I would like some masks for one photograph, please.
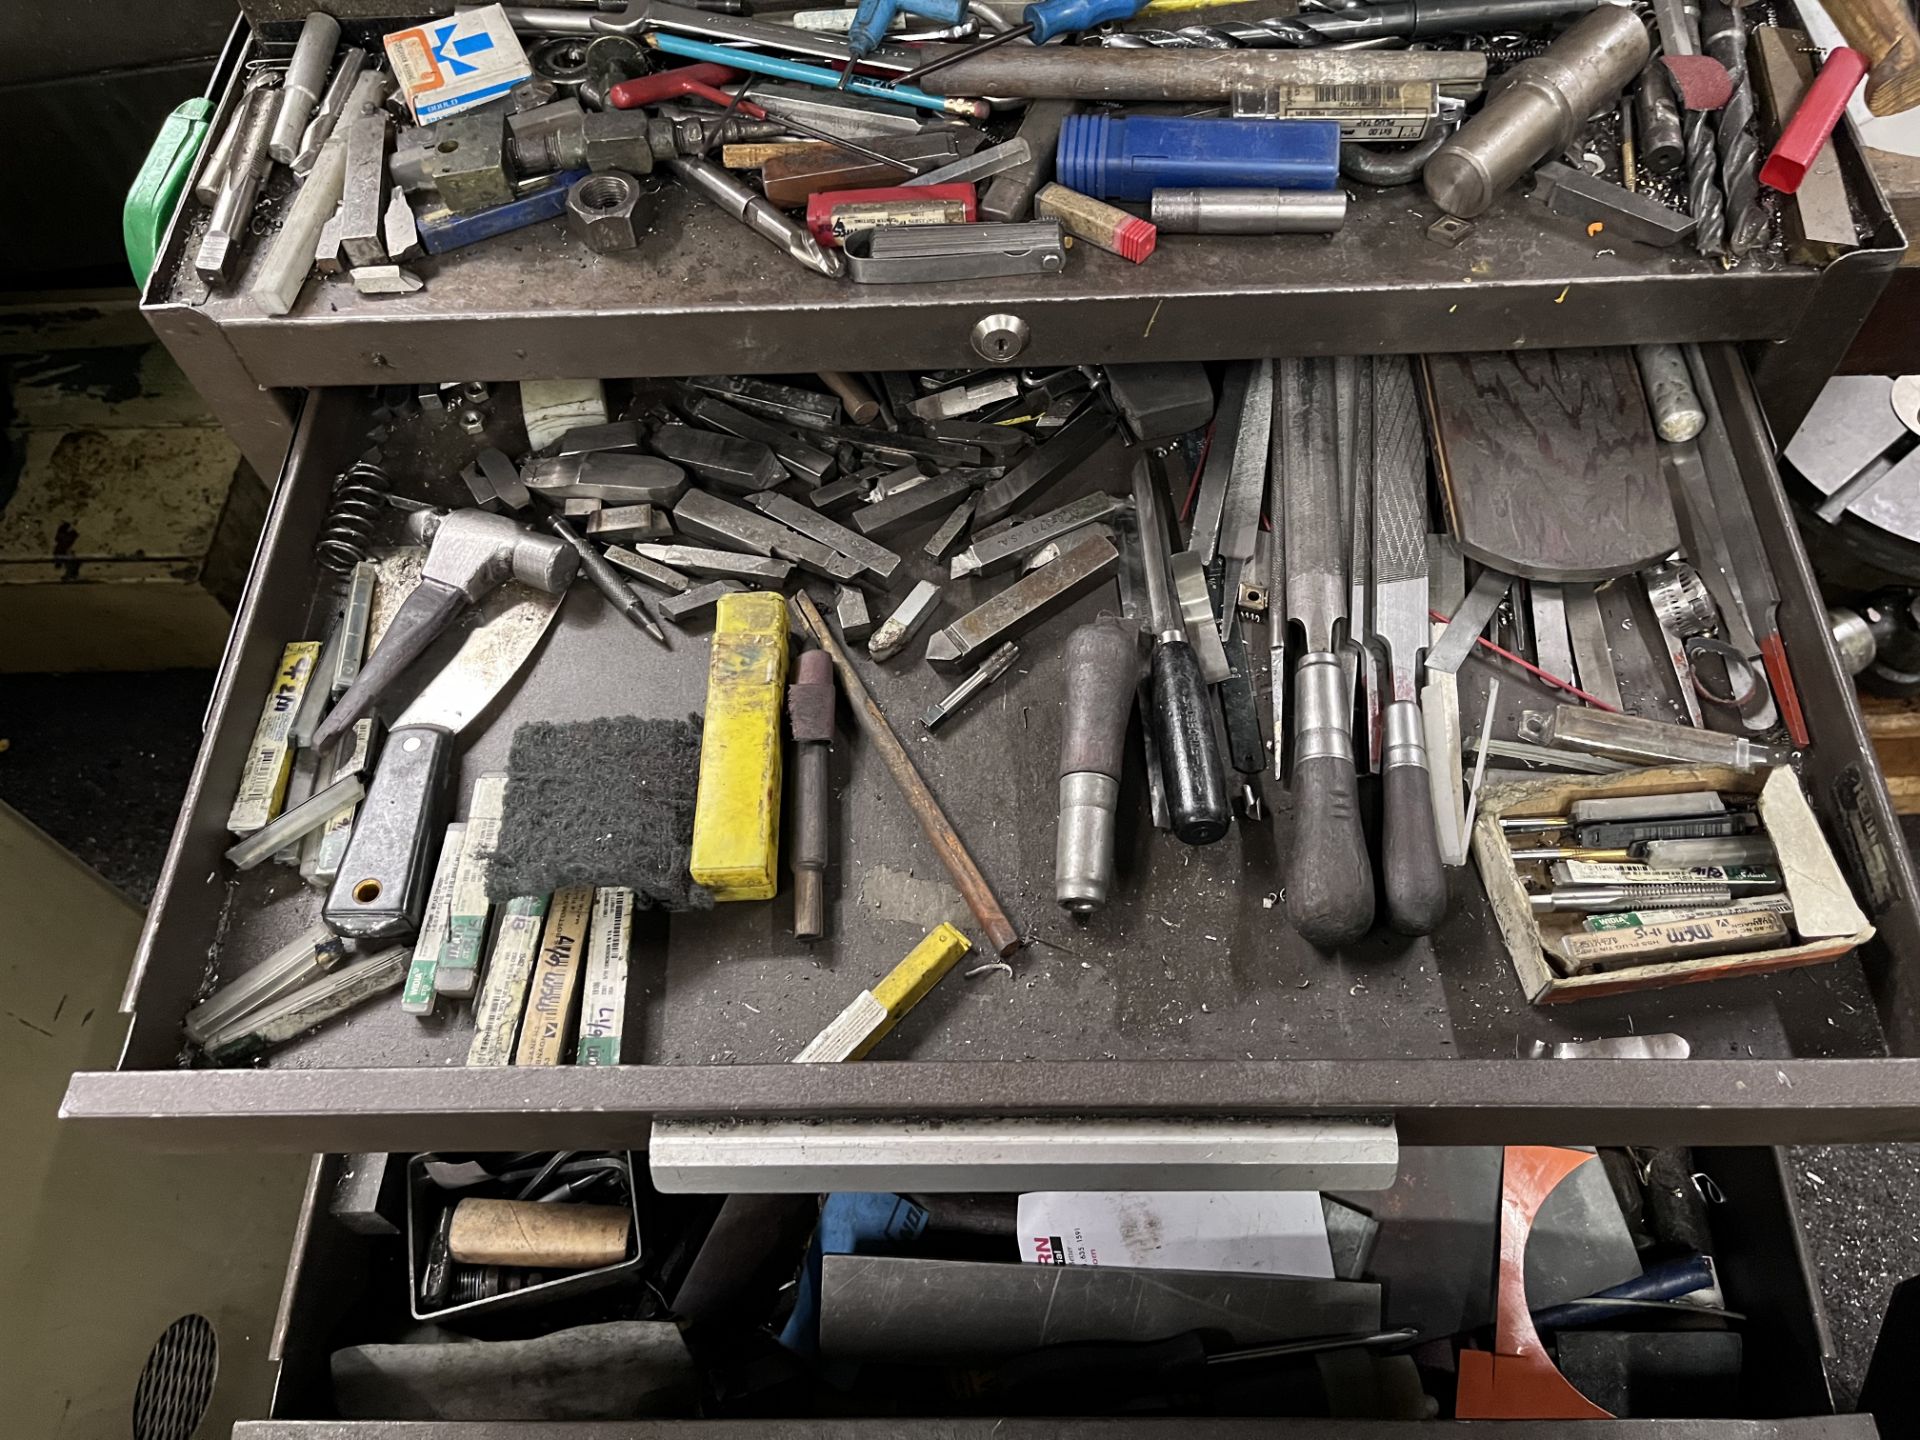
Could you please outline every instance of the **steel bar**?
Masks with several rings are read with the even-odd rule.
[[[1088,525],[1131,510],[1129,499],[1098,491],[973,544],[950,561],[950,578],[958,579],[968,575],[991,576],[1016,568],[1037,550]]]
[[[647,544],[634,547],[633,553],[642,558],[699,576],[744,579],[778,586],[784,582],[793,569],[792,563],[786,560],[716,549],[675,544]],[[610,550],[609,558],[620,563]]]
[[[689,490],[672,512],[675,529],[691,538],[792,562],[804,570],[838,582],[852,581],[864,568],[861,562],[816,540],[796,532],[762,514],[742,508],[700,490]]]
[[[1480,637],[1481,633],[1506,596],[1512,582],[1511,577],[1486,569],[1480,575],[1470,593],[1449,619],[1446,630],[1429,650],[1425,666],[1429,673],[1456,673]]]
[[[882,583],[890,581],[901,564],[901,557],[870,539],[839,524],[815,509],[776,492],[763,492],[752,497],[750,503],[763,514],[794,531],[847,557]]]
[[[1488,61],[1483,53],[1459,51],[1303,52],[1248,50],[1200,53],[1146,49],[1017,46],[976,55],[926,78],[925,88],[936,94],[985,95],[1022,99],[1070,99],[1112,102],[1193,101],[1229,102],[1235,89],[1288,85],[1396,85],[1412,82],[1438,83],[1444,94],[1471,98],[1485,86]],[[925,46],[919,53],[926,58],[943,58],[943,46]]]
[[[1591,585],[1569,585],[1564,587],[1565,615],[1574,664],[1570,677],[1616,710],[1623,708],[1622,696],[1614,668],[1597,593]]]
[[[1022,941],[1017,927],[1001,907],[987,881],[852,662],[810,597],[802,590],[792,601],[815,641],[832,659],[857,721],[868,742],[874,746],[994,952],[1005,959],[1021,947]]]
[[[928,642],[925,660],[936,669],[951,669],[973,662],[1004,641],[1015,639],[1101,584],[1119,565],[1119,552],[1111,539],[1104,535],[1087,535],[1053,561],[1027,575],[935,633]]]
[[[1127,30],[1106,37],[1105,44],[1126,47],[1142,45],[1177,49],[1300,48],[1358,44],[1385,39],[1411,40],[1471,31],[1507,31],[1549,23],[1596,8],[1598,0],[1385,0],[1313,12],[1305,9],[1291,16],[1253,20],[1225,19],[1168,30]]]
[[[688,418],[709,429],[765,445],[789,472],[810,485],[819,486],[832,475],[836,463],[832,455],[807,443],[771,422],[710,395],[699,395],[684,406]]]

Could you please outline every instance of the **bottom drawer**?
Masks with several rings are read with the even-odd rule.
[[[838,1388],[773,1344],[765,1313],[686,1331],[702,1397],[680,1416],[621,1421],[341,1419],[329,1368],[334,1350],[350,1345],[473,1338],[530,1338],[558,1325],[665,1316],[719,1198],[640,1195],[641,1283],[552,1310],[520,1310],[463,1328],[424,1329],[410,1316],[408,1248],[404,1234],[372,1236],[350,1230],[332,1213],[340,1176],[356,1157],[320,1156],[310,1177],[273,1348],[281,1369],[272,1418],[238,1425],[235,1440],[590,1440],[660,1436],[707,1440],[858,1436],[991,1437],[1179,1437],[1186,1440],[1285,1434],[1340,1436],[1355,1440],[1413,1434],[1420,1421],[1286,1413],[1296,1390],[1262,1390],[1235,1403],[1214,1387],[1190,1395],[1174,1412],[1071,1419],[1032,1412],[1062,1407],[1031,1403],[990,1413],[961,1400],[945,1371],[867,1367]],[[1713,1261],[1741,1348],[1739,1374],[1705,1418],[1653,1417],[1587,1421],[1578,1433],[1739,1440],[1749,1437],[1871,1437],[1877,1432],[1867,1416],[1833,1416],[1826,1376],[1827,1335],[1779,1150],[1759,1148],[1696,1149],[1678,1173],[1701,1194]],[[1500,1151],[1408,1146],[1392,1190],[1344,1196],[1380,1225],[1358,1273],[1381,1284],[1382,1325],[1424,1331],[1396,1349],[1414,1354],[1432,1414],[1453,1414],[1448,1330],[1474,1334],[1474,1349],[1491,1347]],[[1604,1214],[1603,1231],[1617,1213],[1598,1160],[1585,1164],[1580,1194],[1599,1208],[1577,1210],[1571,1176],[1540,1209],[1526,1275],[1532,1305],[1547,1284],[1573,1285],[1619,1259],[1620,1231],[1608,1260],[1583,1214]],[[971,1222],[938,1218],[915,1241],[914,1253],[1017,1263],[1014,1228],[980,1223],[992,1205],[975,1205]],[[757,1292],[779,1308],[810,1226],[804,1220],[775,1250],[786,1262],[760,1267]],[[1502,1424],[1501,1435],[1541,1437],[1570,1433],[1565,1419]],[[1612,1157],[1617,1172],[1650,1163],[1651,1151]],[[1221,1310],[1222,1323],[1240,1324],[1252,1307],[1238,1302]],[[384,1212],[405,1227],[404,1201],[391,1191]],[[1704,1381],[1688,1381],[1686,1394],[1705,1395]],[[1630,1323],[1609,1318],[1602,1330],[1628,1330]],[[1465,1326],[1436,1322],[1456,1313]]]

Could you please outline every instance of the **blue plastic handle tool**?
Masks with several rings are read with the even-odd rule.
[[[848,34],[849,51],[855,57],[864,56],[880,46],[896,15],[902,11],[949,26],[958,26],[967,17],[967,0],[860,0]]]
[[[1057,179],[1066,187],[1100,199],[1148,200],[1155,189],[1190,187],[1331,190],[1338,184],[1339,121],[1332,121],[1075,115],[1064,120],[1057,145]]]
[[[844,88],[847,92],[947,113],[974,114],[973,102],[932,95],[915,87],[877,83],[855,77],[841,87],[841,73],[832,69],[798,62],[758,52],[721,46],[658,30],[646,37],[646,43],[662,52],[825,88]]]
[[[1034,27],[1030,39],[1036,45],[1045,44],[1057,36],[1085,31],[1102,24],[1127,20],[1136,17],[1146,6],[1149,0],[1043,0],[1025,7],[1022,20]]]

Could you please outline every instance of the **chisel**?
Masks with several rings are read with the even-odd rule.
[[[1316,948],[1332,949],[1363,936],[1374,921],[1374,889],[1371,864],[1359,816],[1350,721],[1349,692],[1338,648],[1345,641],[1347,613],[1345,543],[1339,499],[1334,372],[1331,359],[1293,359],[1281,361],[1279,411],[1287,418],[1284,470],[1289,493],[1285,543],[1288,616],[1303,629],[1305,652],[1296,671],[1293,713],[1295,822],[1287,901],[1295,929]]]
[[[384,939],[414,933],[420,924],[430,870],[428,848],[444,827],[445,794],[455,736],[510,684],[549,628],[563,596],[509,583],[478,602],[481,622],[467,635],[459,652],[421,691],[390,732],[336,880],[323,909],[323,919],[338,934],[355,939]]]
[[[1384,888],[1389,924],[1401,934],[1430,934],[1444,917],[1449,893],[1438,847],[1419,694],[1419,656],[1429,635],[1426,468],[1427,453],[1411,371],[1405,358],[1373,359],[1373,632],[1386,652],[1392,694],[1385,710],[1382,759]]]
[[[1230,823],[1224,769],[1214,741],[1212,709],[1198,661],[1172,599],[1167,533],[1160,500],[1166,484],[1161,457],[1148,453],[1135,463],[1133,482],[1153,650],[1150,669],[1150,726],[1159,755],[1174,833],[1183,842],[1195,846],[1213,843],[1224,836]]]

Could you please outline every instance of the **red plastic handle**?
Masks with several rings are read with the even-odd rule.
[[[1869,69],[1868,57],[1856,50],[1843,47],[1833,50],[1801,100],[1759,173],[1761,183],[1785,194],[1795,193],[1844,113],[1850,97]]]
[[[668,70],[617,84],[608,92],[611,103],[617,109],[630,109],[658,103],[690,93],[704,93],[699,87],[716,87],[737,78],[739,71],[717,63],[697,63]]]

